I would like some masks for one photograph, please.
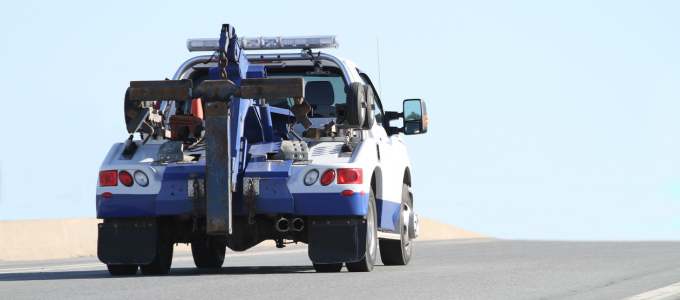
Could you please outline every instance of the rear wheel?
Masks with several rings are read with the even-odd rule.
[[[409,263],[412,255],[412,241],[409,232],[410,220],[413,216],[412,211],[412,196],[407,185],[403,183],[402,192],[402,202],[398,227],[400,235],[400,239],[398,240],[380,239],[380,247],[381,259],[384,265],[405,265]]]
[[[204,237],[199,239],[192,241],[191,245],[193,260],[197,268],[221,268],[224,262],[226,249],[226,241],[212,237]]]
[[[315,263],[313,265],[316,272],[324,273],[333,272],[339,272],[342,268],[342,263],[323,264],[319,264]]]
[[[372,188],[369,195],[368,212],[366,222],[366,246],[364,258],[360,261],[356,262],[346,263],[347,271],[354,272],[370,272],[373,268],[377,255],[378,249],[377,226],[377,217],[375,203],[375,195]]]
[[[140,266],[142,274],[147,275],[164,275],[168,273],[171,267],[172,262],[173,252],[174,246],[172,242],[166,239],[159,237],[156,249],[156,256],[151,264],[145,265]]]
[[[107,265],[107,268],[109,272],[112,276],[125,276],[134,275],[137,273],[138,267],[137,265]]]

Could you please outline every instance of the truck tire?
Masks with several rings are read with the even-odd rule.
[[[197,268],[221,268],[224,262],[226,250],[226,242],[222,240],[212,237],[204,237],[192,241],[191,246],[192,254],[194,262]]]
[[[402,189],[402,202],[398,226],[400,235],[400,240],[380,239],[380,249],[381,259],[384,265],[404,265],[408,264],[411,258],[413,249],[412,241],[411,241],[408,230],[408,224],[404,223],[406,221],[404,217],[405,213],[411,213],[412,205],[412,197],[406,184],[403,184]]]
[[[357,82],[352,82],[348,88],[347,92],[347,96],[345,114],[344,118],[348,125],[352,127],[359,128],[363,127],[365,120],[365,108],[364,110],[366,99],[365,100],[366,93],[365,88],[362,84]]]
[[[170,241],[165,239],[159,238],[158,243],[156,249],[156,256],[151,264],[139,266],[143,275],[163,275],[168,274],[171,267],[173,255],[174,244]]]
[[[127,276],[134,275],[137,273],[138,267],[137,265],[107,265],[107,268],[111,276]]]
[[[313,265],[316,272],[322,273],[339,272],[342,268],[342,263],[323,264],[319,264],[315,263]]]
[[[366,219],[366,246],[364,258],[357,262],[349,262],[345,264],[349,272],[368,272],[372,271],[375,262],[377,258],[378,247],[377,228],[377,216],[375,202],[375,194],[373,189],[370,190],[368,202],[368,211]]]
[[[364,129],[371,129],[374,123],[374,119],[373,110],[372,108],[375,102],[375,99],[373,89],[369,86],[365,86],[365,94],[366,92],[365,101],[365,106]]]

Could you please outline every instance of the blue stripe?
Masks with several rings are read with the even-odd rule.
[[[294,203],[293,198],[287,187],[287,178],[261,178],[259,184],[260,186],[259,195],[256,202],[257,212],[260,213],[294,213]]]
[[[155,203],[156,195],[117,194],[112,196],[109,198],[104,198],[100,195],[96,195],[97,211],[97,218],[120,217],[132,217],[155,216]]]
[[[303,216],[366,216],[368,195],[355,194],[351,196],[343,196],[338,193],[299,193],[293,194],[294,204],[286,199],[265,198],[257,202],[258,213],[286,213]],[[161,199],[159,195],[115,194],[108,198],[104,198],[100,195],[96,196],[98,218],[121,217],[138,217],[168,215],[177,215],[189,213],[192,209],[190,201],[184,196]],[[400,204],[376,198],[376,206],[378,213],[378,223],[381,230],[396,232],[399,220]]]
[[[190,213],[192,210],[192,203],[188,199],[188,181],[190,177],[199,178],[203,178],[205,174],[205,165],[193,164],[189,165],[174,165],[167,167],[163,175],[162,184],[159,194],[156,196],[155,211],[156,215],[176,215]]]
[[[205,177],[205,169],[206,167],[204,163],[199,164],[170,164],[165,170],[163,174],[162,184],[169,180],[185,180],[190,177],[203,178]]]
[[[177,215],[186,214],[192,212],[192,203],[184,195],[184,198],[164,199],[160,199],[159,195],[121,194],[115,194],[108,198],[104,198],[100,195],[96,195],[97,217],[100,218],[126,217],[148,217],[168,215]]]
[[[399,221],[399,215],[401,206],[400,203],[397,203],[380,199],[376,199],[376,205],[378,213],[378,223],[381,230],[396,232]]]
[[[339,193],[298,193],[293,195],[296,215],[317,216],[365,216],[367,212],[368,195],[363,195],[356,193],[351,196],[344,196]]]

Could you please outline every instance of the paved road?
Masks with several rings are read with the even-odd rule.
[[[303,247],[292,247],[282,250],[259,250],[230,256],[224,268],[218,274],[202,273],[194,269],[190,254],[175,254],[171,276],[141,276],[112,278],[94,258],[86,258],[57,261],[21,263],[0,263],[0,299],[43,298],[100,298],[124,300],[136,298],[180,298],[184,299],[225,298],[299,299],[304,298],[345,299],[620,299],[668,286],[680,281],[680,242],[562,242],[483,240],[456,240],[452,241],[419,242],[411,265],[404,267],[377,266],[372,273],[350,273],[318,274],[313,272]]]

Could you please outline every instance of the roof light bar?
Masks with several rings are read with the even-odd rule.
[[[252,37],[254,38],[244,37],[240,38],[239,42],[243,50],[273,50],[296,49],[310,49],[333,48],[337,48],[338,44],[335,36],[331,35],[325,35],[323,36],[317,36],[265,37]],[[219,47],[219,39],[191,39],[187,40],[187,49],[192,52],[197,51],[217,51]]]
[[[287,37],[257,37],[251,38],[245,37],[240,39],[240,44],[244,50],[256,50],[279,49],[303,49],[307,48],[311,49],[330,48],[337,48],[338,44],[334,35],[327,35],[325,36],[301,36],[293,37],[295,36]]]
[[[187,48],[190,52],[203,51],[217,51],[219,48],[219,39],[207,38],[198,38],[194,39],[187,39]]]

